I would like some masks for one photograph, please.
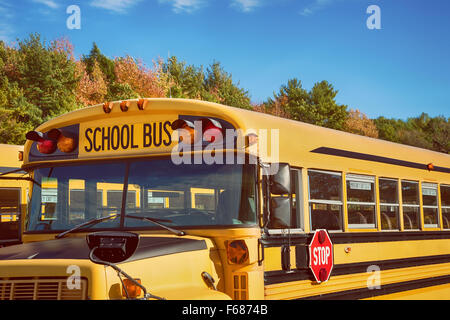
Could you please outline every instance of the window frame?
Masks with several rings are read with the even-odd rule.
[[[422,212],[421,200],[422,202],[421,195],[421,185],[420,181],[415,180],[401,179],[400,182],[400,186],[402,201],[401,205],[402,209],[402,231],[419,231],[421,230],[422,222]],[[405,204],[404,202],[403,191],[403,182],[409,183],[413,183],[417,184],[417,204]],[[417,216],[418,218],[417,225],[418,228],[405,229],[405,214],[403,209],[406,207],[409,208],[418,208],[418,211]]]
[[[309,228],[311,233],[316,232],[314,231],[318,229],[313,229],[312,216],[311,205],[315,203],[321,204],[334,205],[340,205],[340,221],[341,229],[327,229],[328,232],[345,232],[345,228],[346,228],[345,224],[344,199],[344,174],[341,172],[319,169],[312,169],[307,168],[306,171],[307,186],[308,206]],[[310,185],[309,172],[315,172],[332,175],[339,176],[340,178],[340,200],[331,200],[315,199],[311,199],[311,189]]]
[[[439,196],[438,203],[440,207],[440,211],[439,209],[441,220],[441,229],[444,230],[450,230],[450,221],[448,221],[448,224],[449,228],[444,228],[444,209],[449,210],[450,212],[450,202],[448,206],[443,205],[442,190],[443,186],[445,188],[449,188],[450,190],[450,183],[449,185],[445,184],[439,184],[438,191]]]
[[[372,175],[366,175],[351,173],[347,173],[345,176],[346,200],[347,220],[347,227],[349,231],[359,230],[370,231],[374,231],[378,230],[378,225],[377,192],[377,181],[376,176]],[[348,201],[348,193],[347,182],[352,182],[350,181],[357,182],[373,183],[373,202]],[[349,205],[373,206],[374,210],[374,224],[349,224]]]
[[[424,229],[439,229],[440,227],[440,220],[439,199],[439,187],[438,183],[424,182],[423,180],[421,183],[421,200],[423,219],[423,225]],[[423,192],[424,188],[427,189],[434,189],[436,192],[435,199],[436,197],[436,205],[433,206],[424,204],[424,196]],[[427,208],[428,209],[435,209],[437,222],[436,224],[425,224],[425,210],[423,210]]]
[[[378,196],[379,212],[380,221],[379,230],[382,231],[401,231],[401,223],[400,214],[401,216],[400,207],[401,207],[400,202],[399,187],[401,184],[399,179],[387,177],[378,177],[378,190],[379,198]],[[387,207],[396,207],[397,209],[396,217],[397,219],[397,228],[395,229],[382,229],[381,218],[381,214],[382,212],[381,208],[382,206]],[[387,202],[385,203],[381,201],[381,194],[380,190],[381,180],[390,181],[394,181],[396,184],[396,193],[397,203],[389,203]]]

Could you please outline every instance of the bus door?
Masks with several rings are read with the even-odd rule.
[[[20,242],[21,218],[21,188],[0,188],[0,246],[3,246],[11,244],[15,244]]]

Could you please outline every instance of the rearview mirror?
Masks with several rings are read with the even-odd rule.
[[[90,258],[93,262],[102,264],[103,260],[109,263],[118,263],[126,260],[134,254],[139,242],[139,235],[137,234],[126,232],[118,232],[109,231],[105,232],[99,232],[88,234],[86,238],[87,239],[87,243],[91,251]]]
[[[290,194],[291,187],[290,184],[290,167],[288,163],[278,163],[278,172],[270,176],[270,192],[277,195]]]
[[[270,210],[269,221],[268,225],[269,229],[281,229],[290,228],[291,212],[291,207],[290,198],[286,197],[273,197],[271,200]]]

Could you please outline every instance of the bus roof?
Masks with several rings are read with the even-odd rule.
[[[0,153],[1,155],[0,160],[0,173],[3,173],[15,170],[20,169],[22,164],[18,157],[19,151],[23,151],[25,146],[19,145],[0,144]]]
[[[101,104],[77,110],[57,117],[45,123],[35,130],[45,132],[53,128],[57,128],[87,121],[96,121],[100,123],[107,118],[126,118],[135,116],[140,117],[161,114],[202,116],[219,118],[229,122],[236,128],[244,130],[269,130],[268,139],[270,140],[270,130],[277,129],[279,133],[279,150],[301,150],[300,153],[292,152],[282,157],[281,161],[293,163],[299,162],[299,155],[305,160],[306,155],[316,154],[350,158],[362,160],[377,159],[386,163],[398,161],[405,163],[417,163],[425,165],[431,163],[436,167],[450,168],[450,155],[410,146],[362,136],[345,132],[321,127],[301,122],[273,116],[266,114],[199,100],[164,98],[149,98],[144,100],[146,104],[144,110],[138,110],[137,105],[138,99],[126,100],[129,106],[128,111],[122,112],[119,105],[121,101],[112,102],[108,105],[111,109],[111,113],[105,113]],[[31,143],[27,141],[25,148],[29,148]]]

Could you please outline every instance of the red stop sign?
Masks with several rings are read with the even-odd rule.
[[[309,246],[309,266],[312,271],[317,282],[323,282],[328,281],[333,267],[333,245],[327,231],[323,229],[318,229],[320,230],[316,230],[312,240]]]

